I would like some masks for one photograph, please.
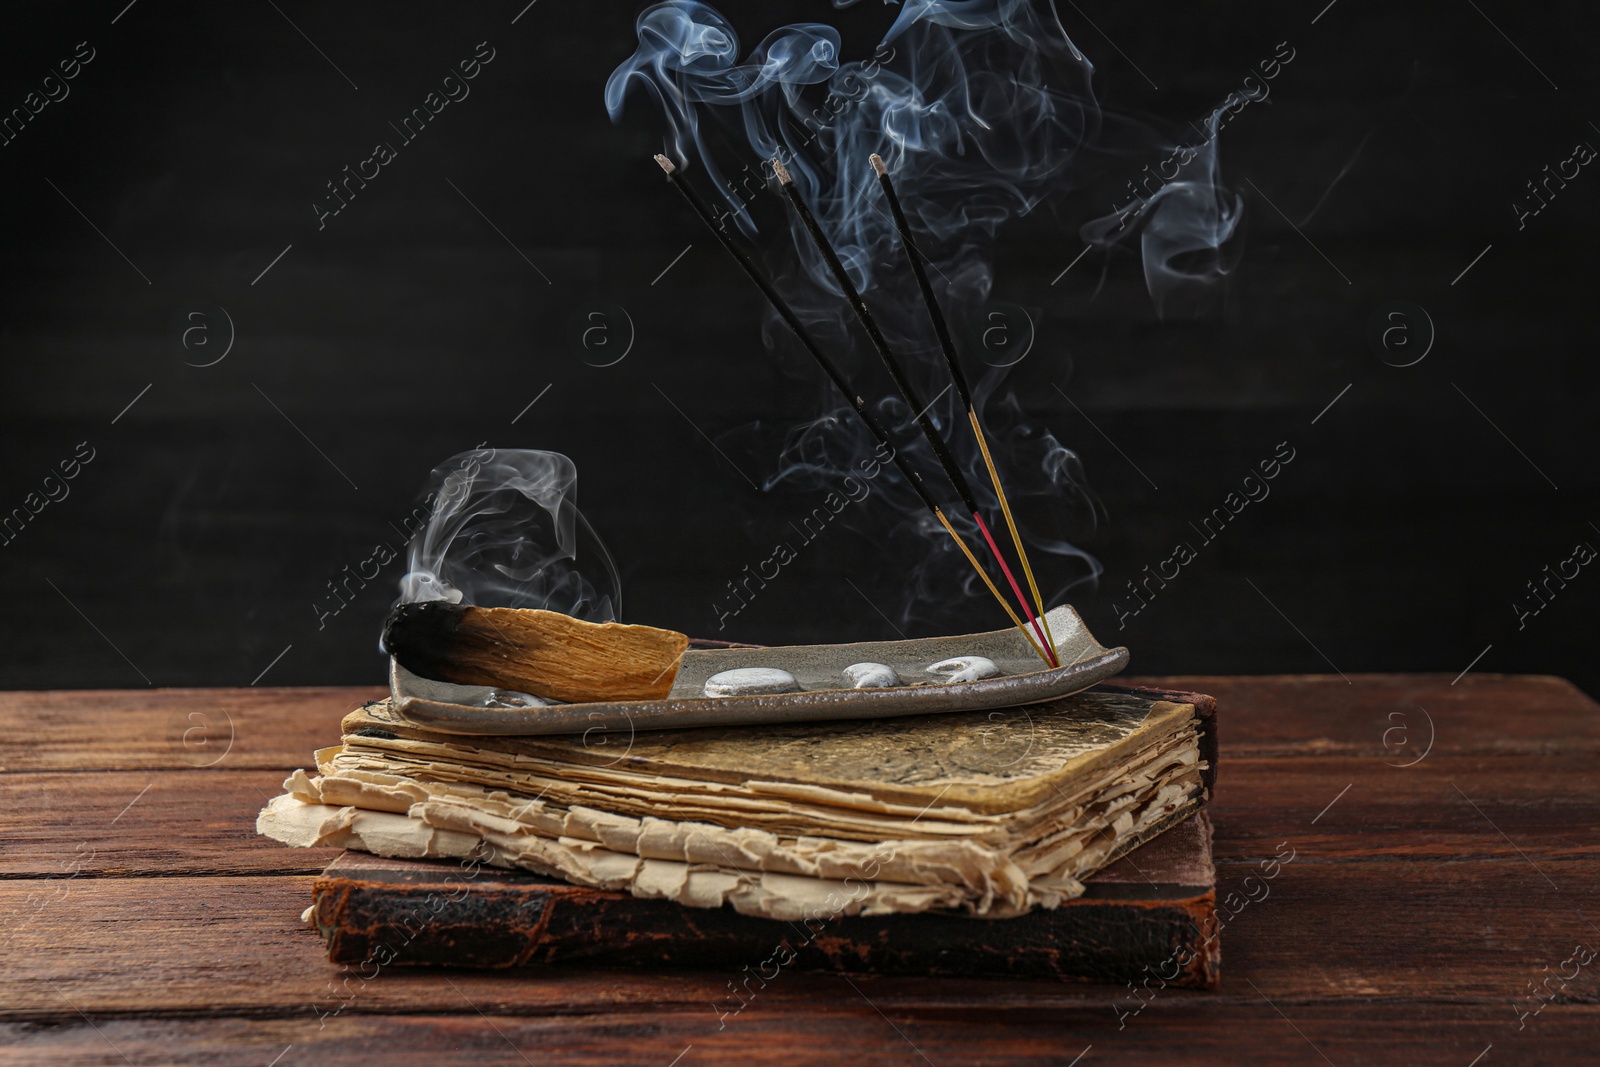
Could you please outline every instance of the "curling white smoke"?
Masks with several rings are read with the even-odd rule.
[[[1205,118],[1203,134],[1195,144],[1171,146],[1163,159],[1145,164],[1137,178],[1127,181],[1128,200],[1109,215],[1085,224],[1079,232],[1088,244],[1104,248],[1137,238],[1147,287],[1161,313],[1196,310],[1231,271],[1232,264],[1224,249],[1238,227],[1243,207],[1242,197],[1225,189],[1220,180],[1219,139],[1221,125],[1232,106],[1231,97]],[[1246,92],[1245,100],[1256,98]]]
[[[427,524],[409,543],[409,571],[401,580],[400,604],[440,599],[489,607],[543,608],[594,622],[614,621],[620,613],[620,581],[612,557],[575,504],[576,468],[567,456],[549,451],[480,449],[456,455],[431,471],[423,502],[430,508]]]
[[[1147,126],[1104,114],[1091,89],[1093,66],[1068,36],[1052,8],[1024,0],[909,0],[868,60],[844,60],[839,32],[820,23],[777,28],[744,57],[732,24],[700,0],[670,0],[645,9],[637,19],[638,49],[609,77],[604,102],[615,121],[635,88],[654,100],[667,120],[666,150],[685,171],[702,170],[732,225],[765,246],[771,271],[799,316],[869,395],[882,422],[903,429],[915,414],[874,373],[870,351],[850,325],[836,283],[792,212],[781,212],[790,241],[761,240],[760,214],[775,215],[766,186],[773,156],[785,164],[893,346],[988,511],[995,505],[979,453],[940,357],[893,222],[867,161],[873,152],[885,159],[945,312],[964,337],[970,375],[978,316],[992,293],[992,242],[1003,224],[1047,204],[1057,210],[1088,172],[1087,159],[1160,158],[1161,140]],[[1007,372],[993,363],[972,389],[1033,551],[1056,557],[1044,574],[1052,601],[1099,575],[1098,561],[1064,539],[1039,535],[1100,514],[1075,453],[1028,419],[1012,393],[997,397]],[[1210,287],[1226,270],[1216,251],[1237,227],[1238,201],[1218,185],[1214,131],[1205,148],[1136,215],[1125,212],[1085,225],[1082,238],[1104,247],[1137,237],[1150,290],[1159,310],[1192,287]],[[735,433],[753,453],[781,454],[766,487],[831,488],[873,449],[871,439],[835,395],[827,394],[826,414],[786,434],[780,448],[759,424]],[[973,595],[984,594],[938,526],[907,493],[899,493],[900,521],[887,538],[887,549],[915,561],[904,616],[944,602],[959,573]],[[936,470],[925,444],[903,433],[897,442],[922,471]],[[767,339],[781,354],[793,348],[788,333],[769,314]],[[797,373],[826,389],[809,367]]]
[[[924,0],[908,3],[871,60],[842,62],[838,31],[818,23],[799,24],[774,30],[741,62],[737,33],[719,12],[698,0],[674,0],[647,8],[637,19],[639,47],[609,78],[604,97],[613,120],[620,117],[628,90],[641,87],[656,99],[668,121],[667,149],[679,163],[703,166],[737,225],[752,236],[757,230],[746,192],[728,177],[709,147],[708,119],[737,126],[750,151],[740,164],[765,168],[774,156],[787,165],[860,290],[869,291],[885,262],[898,243],[892,220],[871,180],[868,155],[881,154],[893,174],[923,252],[941,266],[960,265],[964,275],[943,280],[962,291],[988,287],[988,245],[999,225],[1034,206],[1043,195],[1068,191],[1076,157],[1098,131],[1100,112],[1089,84],[1092,67],[1054,20],[1042,20],[1028,0]],[[797,222],[791,219],[795,246],[817,286],[837,294],[829,273]]]

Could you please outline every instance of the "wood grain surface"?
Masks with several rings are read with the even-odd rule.
[[[984,1064],[1204,1063],[1475,1064],[1594,1062],[1600,1023],[1600,957],[1564,981],[1575,947],[1600,948],[1600,706],[1562,680],[1541,677],[1395,675],[1128,679],[1217,695],[1223,756],[1212,810],[1222,910],[1223,987],[1215,993],[962,979],[851,979],[786,972],[727,1019],[711,1008],[735,974],[621,973],[563,968],[505,973],[332,967],[299,915],[331,850],[293,851],[254,835],[254,815],[287,773],[337,736],[339,718],[376,689],[170,690],[0,694],[0,1064],[409,1062],[575,1064],[839,1063]],[[1262,861],[1291,848],[1294,858],[1263,883]]]

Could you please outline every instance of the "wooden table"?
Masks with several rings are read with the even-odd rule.
[[[1223,930],[1223,989],[1212,993],[976,980],[857,979],[785,973],[722,1030],[710,1005],[733,975],[527,971],[500,973],[384,971],[371,978],[328,965],[318,939],[300,921],[312,878],[335,853],[292,850],[254,835],[254,817],[288,771],[337,738],[339,718],[374,688],[0,693],[0,1063],[453,1064],[589,1064],[1022,1063],[1431,1064],[1582,1063],[1600,1060],[1600,959],[1576,962],[1600,946],[1600,707],[1568,683],[1551,677],[1387,675],[1141,678],[1139,682],[1217,695],[1223,754],[1213,813],[1222,900],[1284,844],[1295,853],[1262,898],[1240,908]]]

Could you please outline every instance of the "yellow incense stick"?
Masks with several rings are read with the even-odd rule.
[[[1045,608],[1031,566],[995,465],[975,409],[969,408],[969,417],[1015,547],[1027,580],[1037,611],[1037,615],[1045,629],[1046,639],[1054,649],[1054,641],[1045,616]]]
[[[945,528],[994,597],[1035,652],[1047,666],[1053,667],[1057,666],[1045,652],[1011,607],[972,552],[940,509],[935,509],[934,514]]]

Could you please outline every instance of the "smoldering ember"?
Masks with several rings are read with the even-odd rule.
[[[895,57],[895,49],[888,45],[880,45],[870,60],[862,65],[859,76],[849,74],[799,123],[810,131],[801,144],[801,148],[811,145],[848,110],[862,101],[885,64]],[[774,177],[770,160],[760,160],[754,165],[747,161],[741,166],[739,175],[726,177],[723,183],[724,194],[742,206],[750,204],[756,197],[763,194]],[[733,207],[723,207],[714,220],[720,226],[736,212]],[[779,149],[777,158],[786,163],[793,158],[793,153],[786,145]]]

